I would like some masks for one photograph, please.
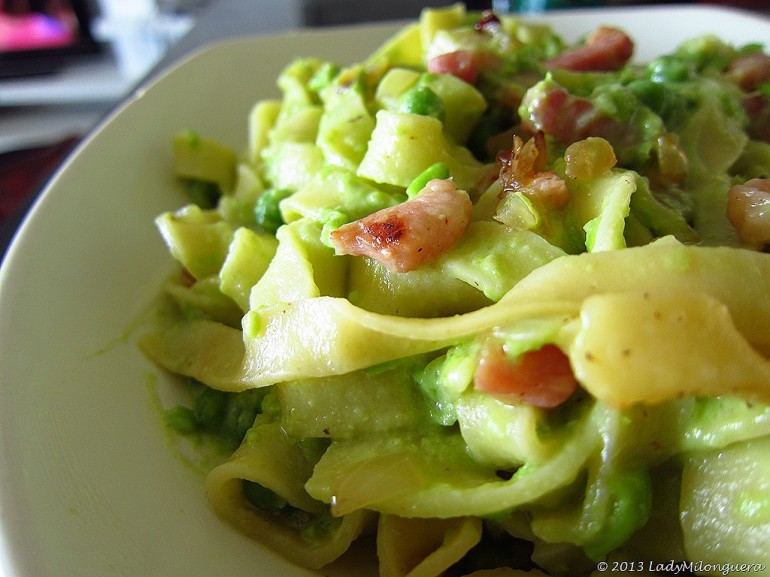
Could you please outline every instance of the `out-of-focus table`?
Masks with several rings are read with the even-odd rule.
[[[171,47],[150,71],[132,85],[126,86],[122,95],[114,95],[114,87],[118,82],[116,73],[99,66],[100,74],[108,74],[110,82],[99,85],[113,90],[103,98],[95,96],[88,101],[46,106],[46,102],[30,106],[4,106],[0,111],[0,119],[4,120],[5,133],[0,135],[3,146],[0,156],[0,261],[14,235],[39,193],[60,165],[82,140],[117,104],[134,89],[197,49],[211,42],[231,36],[280,32],[301,26],[300,2],[296,0],[275,1],[271,0],[212,0],[196,18],[194,27]],[[33,79],[16,82],[12,88],[4,90],[3,95],[15,97],[17,92],[34,90],[37,83],[43,91],[47,83],[45,78]],[[24,128],[17,137],[18,148],[14,149],[4,141],[12,138],[11,132],[17,125]],[[50,83],[54,91],[61,91],[62,79],[52,78]],[[52,142],[47,142],[43,136],[46,131],[55,135]],[[90,77],[85,80],[98,83],[98,79]],[[98,91],[98,85],[90,92]]]

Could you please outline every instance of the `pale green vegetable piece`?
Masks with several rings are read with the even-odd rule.
[[[735,397],[718,397],[716,398],[698,398],[691,401],[692,407],[680,432],[682,450],[689,451],[725,447],[733,443],[770,435],[770,405],[758,403]]]
[[[767,178],[770,174],[770,143],[756,140],[750,140],[744,148],[741,155],[730,168],[730,172],[738,175],[744,180],[748,180],[754,178]]]
[[[357,171],[358,175],[382,183],[406,187],[427,168],[440,161],[446,164],[458,187],[465,190],[475,187],[483,169],[483,165],[473,157],[468,150],[450,142],[444,134],[442,124],[438,119],[432,117],[381,110],[376,113],[376,125],[364,157]]]
[[[244,312],[249,309],[249,299],[252,287],[258,282],[267,269],[277,249],[278,241],[273,235],[256,232],[250,229],[243,227],[236,230],[232,241],[229,247],[227,256],[219,272],[219,283],[222,293],[232,298]]]
[[[695,202],[695,226],[704,244],[739,244],[735,230],[726,217],[726,193],[730,184],[726,176],[727,171],[740,157],[748,141],[748,137],[744,131],[741,117],[726,112],[724,106],[724,89],[715,85],[712,91],[701,90],[702,103],[683,129],[680,134],[681,145],[689,160],[689,187],[693,190]]]
[[[375,126],[374,118],[368,109],[363,94],[354,87],[342,87],[332,84],[322,92],[324,108],[319,124],[317,143],[324,153],[326,161],[330,164],[354,171],[364,156],[370,136]]]
[[[296,191],[313,180],[323,168],[325,161],[323,152],[317,145],[306,142],[285,142],[278,146],[271,147],[266,153],[266,171],[268,179],[276,189]]]
[[[173,142],[174,164],[174,173],[180,177],[217,183],[222,191],[229,191],[233,186],[235,179],[236,166],[238,158],[236,152],[230,147],[218,141],[200,135],[190,130],[174,134]]]
[[[455,28],[461,25],[466,18],[466,6],[462,3],[456,3],[444,8],[427,8],[421,12],[420,21],[420,37],[422,45],[425,48],[431,45],[436,34],[439,30]]]
[[[749,139],[743,128],[744,118],[734,110],[727,110],[725,87],[713,81],[705,80],[699,92],[700,103],[695,113],[687,121],[680,133],[680,143],[688,157],[691,172],[698,176],[704,173],[713,176],[725,174],[741,155]]]
[[[156,225],[175,259],[197,279],[199,279],[217,274],[226,257],[227,251],[234,234],[231,225],[221,219],[217,211],[205,211],[194,205],[189,205],[173,213],[168,212],[161,215],[156,219]]]
[[[465,144],[470,134],[478,121],[487,108],[487,102],[483,95],[472,85],[450,74],[428,74],[423,77],[421,84],[431,89],[443,102],[445,110],[445,116],[443,123],[445,131],[455,143]]]
[[[636,179],[633,173],[628,172],[615,177],[609,182],[580,181],[579,188],[584,188],[584,199],[595,195],[599,197],[599,204],[596,216],[584,224],[583,228],[586,232],[586,248],[589,252],[621,249],[626,247],[624,235],[625,219],[629,215],[631,196],[636,191]],[[612,188],[605,195],[602,190],[603,186]]]
[[[402,95],[417,84],[421,77],[421,73],[409,68],[395,67],[388,70],[378,84],[375,93],[375,102],[379,107],[394,111],[398,111],[399,101]]]
[[[364,65],[366,69],[383,73],[389,68],[395,66],[418,67],[423,66],[423,48],[421,40],[421,28],[418,23],[413,23],[405,26],[387,41],[376,51],[365,60]]]
[[[693,243],[699,240],[699,233],[692,228],[682,213],[665,205],[654,196],[650,188],[649,181],[637,174],[635,177],[636,181],[636,187],[630,201],[631,214],[626,219],[625,235],[627,239],[635,236],[645,238],[644,242],[651,242],[653,238],[671,235],[681,242],[686,243]],[[632,229],[636,225],[636,230]]]
[[[270,132],[275,125],[281,108],[281,100],[263,100],[256,103],[250,112],[248,122],[248,161],[254,164],[259,164],[262,160],[261,156],[262,152],[268,145],[270,141]]]

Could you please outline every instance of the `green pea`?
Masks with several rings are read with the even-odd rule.
[[[445,163],[439,162],[430,166],[415,178],[406,189],[407,197],[411,199],[419,193],[425,186],[428,182],[434,179],[447,179],[449,176],[449,170]]]
[[[648,66],[648,74],[651,81],[661,83],[676,82],[680,82],[688,80],[690,76],[690,70],[688,65],[683,61],[668,55],[652,60]]]
[[[164,415],[166,424],[175,431],[181,434],[191,434],[197,431],[197,425],[193,411],[187,407],[179,405],[167,410]]]
[[[433,90],[426,86],[418,86],[407,91],[400,99],[399,108],[401,112],[434,117],[442,121],[445,116],[445,108],[442,100]]]
[[[649,80],[634,80],[628,84],[628,87],[639,101],[654,111],[659,112],[663,110],[666,97],[664,88],[660,83]]]
[[[271,490],[258,483],[244,480],[242,483],[242,491],[245,498],[251,505],[261,511],[274,514],[279,513],[285,509],[288,504],[286,500]]]
[[[190,199],[197,205],[203,209],[210,209],[216,207],[220,197],[221,193],[218,185],[214,182],[205,181],[196,179],[188,179],[186,182],[186,191]]]
[[[308,82],[308,88],[318,93],[331,83],[340,72],[340,68],[338,65],[325,61],[313,75]]]
[[[280,201],[289,196],[290,192],[280,190],[268,189],[257,199],[254,210],[256,223],[262,231],[274,234],[277,230],[284,222],[281,214],[279,205]]]
[[[206,388],[196,399],[194,413],[196,422],[199,423],[204,430],[215,431],[217,430],[224,416],[227,406],[227,400],[226,393],[212,389]]]
[[[617,472],[608,479],[606,487],[610,495],[611,504],[609,508],[609,514],[605,521],[604,527],[593,541],[584,544],[583,548],[591,559],[601,559],[609,552],[621,545],[646,522],[649,516],[652,504],[652,483],[648,471],[642,467],[630,470]]]

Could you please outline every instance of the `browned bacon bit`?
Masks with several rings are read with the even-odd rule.
[[[598,136],[593,129],[601,117],[600,112],[589,100],[571,95],[563,88],[552,87],[531,101],[528,97],[529,91],[525,96],[522,105],[526,110],[526,114],[522,119],[523,126],[528,130],[534,133],[540,131],[552,136],[558,141],[565,143],[583,139],[589,136]]]
[[[432,58],[428,61],[427,66],[428,72],[438,74],[450,74],[470,84],[475,84],[478,74],[478,65],[475,53],[469,50],[461,50],[453,52],[439,55]]]
[[[478,21],[474,25],[474,29],[479,32],[496,32],[499,28],[501,23],[499,18],[493,10],[485,10],[481,15]]]
[[[638,142],[641,136],[638,128],[631,124],[619,122],[598,108],[589,100],[572,95],[561,87],[553,86],[544,91],[528,91],[525,95],[520,108],[524,111],[522,117],[522,128],[534,134],[539,130],[552,137],[558,142],[567,144],[593,136],[605,138],[611,145],[621,159],[625,150]]]
[[[558,56],[544,63],[547,69],[561,68],[576,71],[611,71],[618,70],[629,61],[633,53],[634,47],[632,40],[621,30],[610,27],[602,26],[593,32],[587,39],[584,45],[564,52]]]
[[[752,179],[742,184],[733,186],[728,190],[727,213],[728,219],[735,228],[741,240],[746,243],[762,245],[770,243],[770,179]]]
[[[474,389],[498,396],[502,399],[516,403],[520,402],[548,409],[557,407],[571,397],[578,388],[578,384],[572,372],[569,359],[556,345],[547,344],[539,349],[526,352],[516,359],[512,360],[506,354],[503,347],[487,345],[482,351],[480,362],[474,375]]]
[[[528,197],[539,200],[548,208],[554,210],[562,208],[569,200],[569,193],[565,181],[556,173],[546,170],[547,162],[545,143],[543,132],[539,132],[525,143],[517,134],[513,136],[513,146],[509,154],[501,156],[502,165],[500,171],[501,195],[520,191]]]
[[[341,227],[331,233],[331,239],[337,253],[372,257],[393,272],[407,272],[434,261],[461,239],[470,221],[473,206],[467,193],[457,189],[452,181],[435,179],[429,182],[421,192],[411,200],[379,211]]]
[[[736,58],[730,65],[726,73],[726,78],[736,83],[744,91],[749,92],[756,90],[758,86],[770,78],[770,57],[762,52],[754,52]]]

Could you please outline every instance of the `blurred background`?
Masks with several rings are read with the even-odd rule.
[[[210,36],[280,32],[284,30],[414,18],[422,7],[448,5],[455,0],[27,0],[0,0],[0,257],[26,209],[54,171],[89,130],[143,80],[196,47],[185,41],[193,27],[211,27]],[[469,9],[493,8],[500,12],[530,12],[578,7],[687,3],[682,0],[467,0]],[[770,0],[690,0],[699,3],[721,4],[757,11],[763,17],[770,15]],[[249,18],[232,18],[235,13]]]

